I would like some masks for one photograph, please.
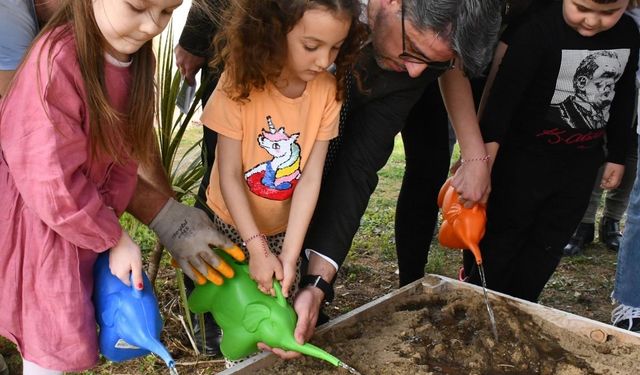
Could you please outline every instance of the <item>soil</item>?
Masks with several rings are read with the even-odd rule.
[[[552,374],[569,375],[592,374],[632,374],[636,365],[640,360],[640,348],[609,342],[599,344],[585,337],[534,318],[504,299],[492,299],[491,303],[496,316],[499,339],[494,340],[481,294],[468,290],[453,290],[446,293],[417,295],[399,304],[377,311],[375,315],[345,328],[341,326],[317,337],[313,342],[336,356],[363,374],[497,374]],[[307,374],[337,374],[336,368],[317,359],[306,358],[297,362],[280,362],[268,369],[258,371],[257,375],[276,374],[290,375]]]

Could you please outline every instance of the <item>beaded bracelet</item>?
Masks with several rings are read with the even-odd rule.
[[[251,236],[241,244],[246,248],[248,243],[257,238],[262,238],[266,243],[267,239],[266,235],[261,233],[258,233]]]
[[[466,164],[464,163],[471,162],[480,161],[485,162],[490,160],[490,155],[484,155],[486,156],[476,158],[466,159],[460,159],[461,164]]]

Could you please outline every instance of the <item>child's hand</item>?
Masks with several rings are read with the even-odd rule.
[[[137,244],[131,239],[124,229],[119,241],[110,251],[109,260],[109,267],[112,274],[120,279],[126,286],[131,286],[130,276],[131,274],[134,287],[139,290],[143,289],[142,263],[140,250]]]
[[[266,294],[275,295],[273,288],[273,281],[274,275],[277,280],[282,280],[283,276],[283,270],[282,265],[277,257],[269,249],[266,241],[255,241],[254,249],[249,249],[251,256],[249,260],[249,269],[251,278],[256,281],[260,290],[261,291]]]
[[[288,298],[289,296],[289,291],[292,285],[296,278],[297,268],[297,258],[293,257],[288,257],[281,253],[278,257],[282,265],[283,269],[282,290],[284,296]]]
[[[613,189],[617,187],[620,183],[625,169],[624,165],[614,163],[606,162],[605,166],[601,181],[601,188],[606,189]]]
[[[486,161],[478,160],[474,160],[467,163],[462,162],[451,180],[451,186],[453,186],[460,197],[460,201],[466,208],[470,208],[477,203],[483,203],[488,197],[488,193],[490,190],[490,170]]]

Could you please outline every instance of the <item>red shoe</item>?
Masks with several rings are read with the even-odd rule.
[[[460,267],[458,274],[458,280],[462,282],[467,282],[468,278],[469,277],[465,275],[464,267]]]

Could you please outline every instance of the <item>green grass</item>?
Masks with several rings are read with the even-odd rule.
[[[379,173],[380,180],[376,192],[371,198],[367,209],[361,220],[360,227],[355,237],[349,254],[351,258],[377,250],[385,260],[395,259],[395,241],[393,225],[395,218],[395,210],[398,192],[398,187],[404,173],[404,156],[401,137],[396,137],[394,150],[387,164]]]
[[[348,259],[354,260],[360,256],[368,256],[375,255],[386,261],[396,261],[394,228],[396,204],[400,187],[404,173],[404,167],[405,163],[403,145],[401,137],[397,135],[393,152],[385,167],[379,171],[379,183],[361,220],[360,227],[354,239]],[[449,275],[455,275],[459,258],[459,252],[444,249],[434,240],[429,251],[429,259],[426,271],[430,273]],[[459,149],[457,145],[454,149],[452,160],[456,160],[459,155]]]

